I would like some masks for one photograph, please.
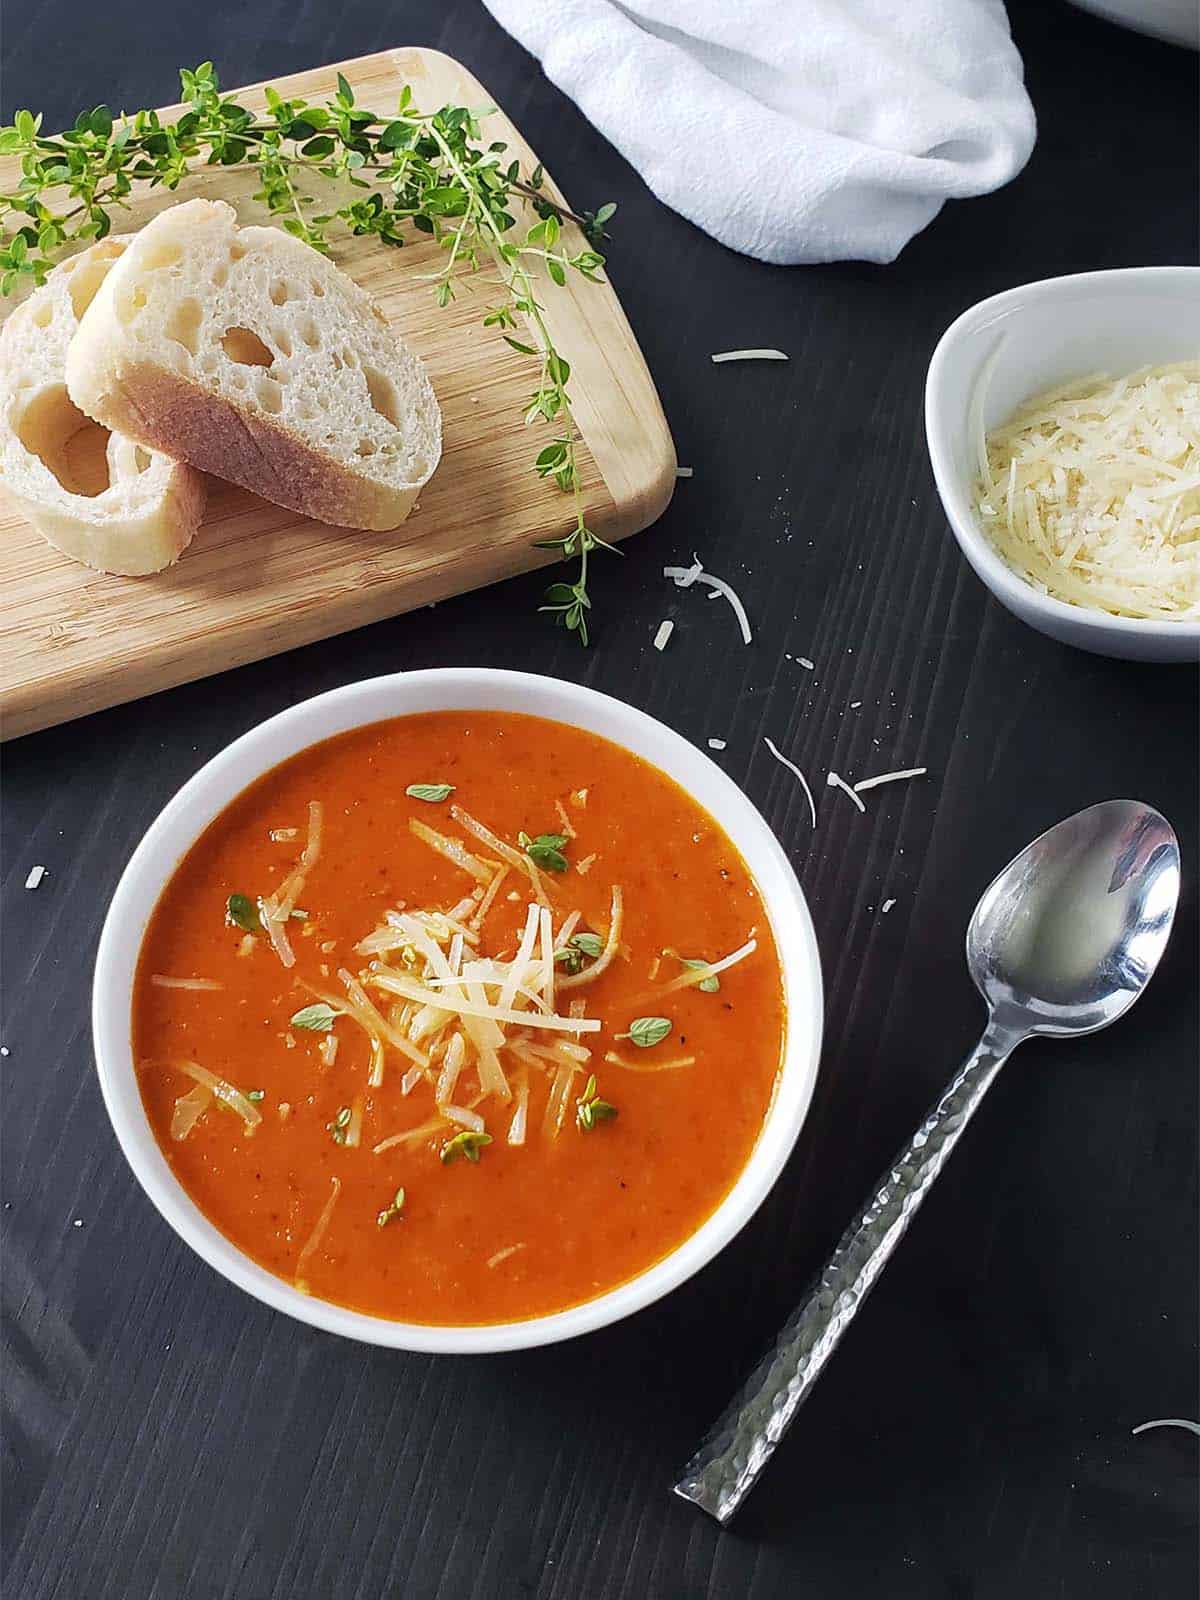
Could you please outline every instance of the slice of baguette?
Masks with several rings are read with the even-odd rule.
[[[205,492],[202,478],[189,467],[92,423],[70,402],[65,373],[68,349],[84,311],[129,241],[113,236],[85,250],[51,272],[45,283],[11,313],[0,332],[0,478],[9,496],[28,521],[64,554],[100,571],[132,576],[154,573],[174,563],[190,541],[203,515]]]
[[[403,522],[440,458],[442,418],[420,359],[398,343],[369,296],[321,254],[275,227],[238,227],[234,209],[222,202],[196,199],[167,209],[145,227],[109,275],[82,321],[68,359],[68,383],[74,403],[95,419],[296,512],[336,525],[386,530]]]

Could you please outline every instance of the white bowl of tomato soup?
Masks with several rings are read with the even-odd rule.
[[[250,731],[202,767],[158,816],[124,872],[102,929],[92,1015],[98,1075],[116,1135],[141,1185],[169,1224],[211,1266],[264,1303],[320,1329],[384,1346],[459,1355],[532,1347],[587,1333],[644,1308],[704,1266],[750,1219],[782,1171],[803,1124],[815,1081],[823,1016],[819,955],[804,897],[784,851],[747,797],[707,756],[662,724],[617,700],[565,681],[484,669],[435,669],[355,683],[295,706]]]

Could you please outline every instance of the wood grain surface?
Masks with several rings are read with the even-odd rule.
[[[425,361],[443,411],[443,462],[402,527],[385,533],[330,527],[294,514],[213,478],[203,527],[176,567],[151,577],[127,578],[97,573],[61,555],[14,512],[0,504],[0,735],[9,738],[432,602],[553,560],[533,542],[562,534],[572,522],[571,498],[531,469],[541,441],[520,421],[537,378],[534,364],[480,323],[489,274],[462,283],[454,304],[438,308],[429,281],[446,259],[437,243],[417,236],[400,251],[333,233],[334,257],[375,299],[394,329]],[[573,411],[583,440],[579,460],[588,525],[609,542],[639,530],[662,514],[674,488],[674,448],[646,365],[611,285],[571,277],[561,289],[536,272],[550,336],[570,364]],[[285,97],[318,101],[333,96],[339,71],[351,82],[358,104],[386,113],[408,83],[418,107],[490,105],[488,91],[462,65],[435,50],[408,48],[382,52],[273,80]],[[254,170],[217,167],[174,194],[152,190],[136,195],[123,228],[128,231],[184,196],[228,199],[247,220],[263,221]],[[539,160],[502,111],[482,122],[484,141],[503,140],[529,173]],[[0,159],[0,185],[9,190],[20,170],[16,157]],[[262,85],[240,92],[244,104],[263,107]]]
[[[527,576],[10,743],[3,754],[3,1198],[4,1600],[1194,1600],[1197,1440],[1179,1432],[1130,1433],[1151,1417],[1197,1417],[1197,684],[1194,672],[1090,658],[1030,632],[993,602],[959,557],[930,480],[920,416],[925,367],[944,327],[981,296],[1056,272],[1197,259],[1196,59],[1046,0],[1009,0],[1040,127],[1028,170],[999,194],[950,205],[893,265],[774,269],[728,253],[668,211],[473,0],[229,0],[148,10],[143,0],[44,0],[5,13],[4,116],[28,103],[61,125],[84,103],[155,104],[174,94],[174,69],[212,55],[230,84],[415,41],[463,59],[511,114],[580,206],[618,201],[610,271],[659,388],[683,462],[696,468],[657,526],[595,566],[596,644],[585,653],[535,614],[545,576]],[[183,781],[238,733],[302,697],[385,670],[480,663],[545,672],[618,694],[696,740],[726,739],[718,758],[764,812],[797,867],[814,915],[827,982],[826,1042],[816,1096],[794,1157],[760,1214],[699,1277],[629,1323],[545,1352],[459,1362],[362,1349],[274,1317],[200,1264],[143,1198],[108,1129],[91,1061],[87,1007],[96,936],[117,877],[151,819]],[[725,1533],[668,1493],[679,1467],[978,1033],[982,1011],[963,967],[963,929],[979,891],[1018,848],[1061,815],[1114,794],[1144,797],[1172,818],[1184,844],[1185,892],[1171,950],[1134,1014],[1090,1040],[1024,1046],[1004,1074],[739,1520]],[[823,787],[816,833],[796,784],[762,746],[766,734],[816,780],[924,763],[928,781],[876,791],[866,816]],[[724,602],[670,590],[660,571],[697,551],[744,595],[756,636],[744,649]],[[789,351],[789,365],[711,368],[714,348],[766,344]],[[678,624],[664,654],[650,644],[663,616]],[[22,888],[33,863],[50,869],[36,893]]]

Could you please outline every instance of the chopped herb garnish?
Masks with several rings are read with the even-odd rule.
[[[431,803],[438,803],[446,800],[456,787],[446,783],[416,783],[408,786],[405,791],[407,796]]]
[[[337,1013],[326,1003],[320,1002],[304,1007],[290,1017],[290,1025],[295,1028],[319,1032],[328,1032],[333,1026]]]
[[[297,920],[306,921],[309,917],[309,912],[303,909],[293,908],[290,913],[290,917]]]
[[[568,865],[567,857],[562,853],[568,837],[563,834],[542,834],[532,838],[523,831],[518,834],[518,843],[536,865],[557,873],[566,872]]]
[[[346,1143],[346,1131],[351,1120],[352,1112],[350,1106],[343,1106],[338,1111],[334,1119],[326,1125],[334,1142],[342,1146]]]
[[[617,1035],[618,1039],[629,1039],[636,1045],[642,1048],[648,1048],[658,1044],[670,1034],[672,1029],[672,1022],[666,1017],[647,1016],[635,1019],[631,1024],[628,1032]]]
[[[614,1119],[619,1114],[614,1106],[598,1097],[595,1075],[590,1075],[583,1094],[577,1101],[577,1124],[582,1132],[591,1132],[598,1122]]]
[[[718,977],[714,975],[702,980],[697,986],[701,992],[709,993],[718,992],[720,988],[720,982]],[[693,970],[702,969],[712,964],[702,959],[678,957],[684,967]]]
[[[229,896],[227,903],[226,922],[247,932],[259,933],[263,931],[260,915],[254,901],[244,894],[236,893]]]
[[[450,1164],[461,1156],[473,1164],[478,1164],[481,1150],[493,1142],[491,1136],[484,1132],[477,1132],[470,1130],[463,1130],[444,1144],[440,1153],[440,1158],[443,1164]]]
[[[257,1103],[262,1102],[265,1098],[265,1091],[261,1089],[252,1089],[245,1092],[247,1100]]]
[[[575,935],[568,941],[568,945],[555,951],[554,958],[557,964],[563,966],[568,974],[574,975],[582,970],[584,956],[595,961],[602,953],[604,942],[599,935],[589,932],[583,932]]]
[[[384,1227],[391,1221],[399,1218],[405,1203],[405,1192],[404,1188],[399,1188],[390,1204],[377,1214],[377,1224],[380,1228]]]

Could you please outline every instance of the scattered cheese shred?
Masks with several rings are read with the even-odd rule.
[[[695,1063],[696,1058],[692,1056],[634,1061],[625,1057],[614,1051],[608,1051],[604,1058],[606,1062],[632,1072],[649,1073],[673,1070],[689,1067]]]
[[[656,992],[660,995],[665,995],[678,990],[700,984],[739,963],[755,952],[757,945],[756,939],[750,938],[743,945],[721,960],[698,967],[686,969]]]
[[[853,786],[854,793],[859,794],[889,783],[909,780],[926,775],[928,769],[922,768],[899,770],[885,773],[857,782]]]
[[[220,981],[197,978],[181,978],[152,973],[150,980],[151,984],[164,989],[206,991],[216,991],[224,989]]]
[[[489,1269],[493,1268],[526,1247],[523,1242],[499,1250],[486,1260],[486,1265]]]
[[[853,788],[836,772],[831,771],[827,773],[826,782],[827,786],[839,789],[847,795],[861,813],[865,813],[866,809],[865,805]]]
[[[341,1180],[334,1175],[331,1179],[331,1193],[321,1212],[315,1225],[297,1259],[293,1285],[301,1292],[306,1294],[310,1292],[305,1273],[305,1269],[318,1247],[328,1227],[341,1190]]]
[[[745,645],[752,643],[752,633],[748,617],[739,595],[727,582],[706,571],[696,557],[691,568],[668,566],[663,569],[664,576],[673,580],[678,588],[690,587],[697,582],[709,588],[713,596],[720,594],[726,599],[734,611]]]
[[[1007,563],[1037,590],[1074,605],[1126,617],[1175,621],[1200,619],[1200,360],[1144,369],[1115,380],[1099,374],[1028,399],[1006,423],[984,435],[983,397],[993,362],[981,374],[972,406],[977,459],[976,508],[983,529]]]
[[[677,467],[675,473],[676,479],[689,479],[693,477],[694,473],[694,469],[690,467]]]
[[[47,869],[41,865],[35,865],[30,870],[25,881],[24,887],[28,890],[36,890],[47,873]]]
[[[720,364],[730,362],[753,360],[786,361],[789,359],[786,353],[774,348],[747,348],[711,354],[710,358],[713,364]]]
[[[799,780],[809,806],[812,825],[815,830],[817,824],[817,813],[814,798],[811,789],[805,776],[798,766],[782,754],[769,737],[765,737],[764,742],[772,755]]]
[[[887,914],[893,908],[896,903],[895,898],[888,898],[881,904],[881,914]]]
[[[664,619],[660,624],[654,636],[653,643],[656,650],[663,651],[668,643],[675,625],[671,619]]]
[[[709,748],[716,751],[720,751],[726,749],[726,740],[718,738],[708,738],[707,743]]]

